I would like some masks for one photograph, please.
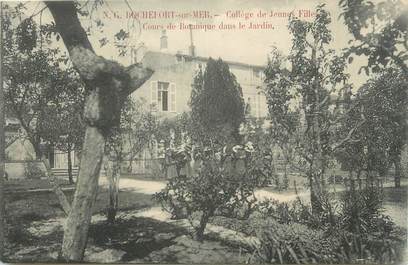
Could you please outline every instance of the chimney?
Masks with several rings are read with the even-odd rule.
[[[162,30],[162,36],[160,38],[160,50],[167,50],[168,46],[168,39],[166,34],[166,30]]]
[[[189,54],[190,56],[194,57],[196,56],[195,51],[195,47],[193,43],[192,25],[190,23],[189,27],[190,25],[189,29],[190,27],[190,39]]]

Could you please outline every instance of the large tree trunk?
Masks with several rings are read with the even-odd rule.
[[[92,212],[92,208],[97,192],[99,175],[104,152],[105,142],[112,128],[119,125],[121,109],[125,97],[140,86],[152,75],[152,71],[144,68],[140,65],[135,65],[125,68],[117,63],[103,58],[95,54],[85,31],[81,25],[77,15],[77,11],[74,2],[47,1],[46,4],[54,19],[56,27],[69,53],[73,65],[83,80],[88,93],[85,104],[84,117],[87,125],[80,165],[80,169],[77,181],[77,187],[72,205],[72,209],[65,224],[61,255],[64,261],[81,261],[84,254]]]
[[[100,170],[104,152],[105,138],[101,132],[95,127],[87,126],[86,131],[85,140],[83,148],[83,155],[80,163],[81,167],[77,181],[77,187],[72,205],[72,209],[66,221],[64,229],[64,234],[62,248],[62,258],[67,261],[80,261],[83,259],[87,238],[88,230],[92,214],[92,206],[96,197]]]
[[[73,181],[72,166],[71,151],[71,147],[72,146],[68,145],[67,153],[68,157],[67,156],[68,168],[68,175],[69,183],[72,184],[75,182]]]

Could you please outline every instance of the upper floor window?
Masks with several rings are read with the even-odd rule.
[[[151,81],[151,103],[154,108],[154,110],[158,111],[169,112],[175,112],[176,110],[176,93],[175,84],[173,83],[161,81]]]
[[[168,111],[169,109],[169,90],[169,83],[167,82],[160,82],[159,80],[158,85],[158,107],[160,111]]]

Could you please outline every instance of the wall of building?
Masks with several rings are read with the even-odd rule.
[[[153,52],[146,55],[142,62],[146,66],[151,68],[155,71],[151,78],[141,87],[132,94],[133,99],[144,98],[149,105],[156,102],[153,95],[153,89],[157,87],[158,82],[167,82],[174,85],[175,89],[175,109],[170,109],[164,112],[159,110],[158,113],[163,116],[174,116],[179,113],[185,112],[190,110],[188,103],[191,95],[193,79],[200,66],[205,68],[206,61],[200,60],[193,60],[187,61],[181,56]],[[252,67],[248,65],[238,64],[230,64],[230,70],[236,77],[238,82],[242,87],[244,102],[251,104],[251,114],[255,117],[266,117],[268,112],[265,96],[261,92],[260,88],[263,84],[263,71],[258,67]]]

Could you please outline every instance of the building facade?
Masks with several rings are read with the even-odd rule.
[[[157,114],[161,117],[174,117],[181,113],[190,111],[189,102],[192,90],[192,85],[195,76],[200,67],[203,71],[209,58],[197,56],[192,42],[189,48],[189,54],[184,54],[180,52],[171,54],[167,50],[167,37],[164,32],[160,39],[160,46],[162,48],[158,51],[147,51],[146,47],[140,47],[133,58],[132,62],[142,63],[144,67],[154,70],[154,72],[150,79],[147,81],[131,95],[134,100],[143,98],[147,103],[149,110]],[[261,91],[264,75],[264,66],[256,65],[224,60],[229,66],[230,70],[235,76],[242,89],[243,97],[246,106],[249,107],[250,115],[256,118],[266,117],[268,112],[265,95]],[[135,160],[132,169],[132,173],[149,174],[155,174],[159,171],[157,162],[156,151],[149,150],[141,153]]]
[[[146,47],[139,48],[134,60],[141,63],[146,67],[150,68],[155,71],[151,78],[131,95],[135,98],[144,98],[149,104],[153,110],[165,116],[171,116],[185,112],[190,110],[188,103],[191,95],[193,79],[197,72],[200,68],[205,69],[208,58],[204,57],[196,56],[194,45],[190,45],[189,54],[182,54],[181,52],[173,54],[167,52],[167,38],[165,34],[160,37],[161,51],[146,51]],[[241,86],[245,103],[250,106],[251,114],[254,117],[266,117],[268,112],[265,96],[262,94],[260,89],[263,84],[264,71],[265,67],[263,66],[231,61],[225,61],[229,66],[230,70],[236,77],[238,82]]]

